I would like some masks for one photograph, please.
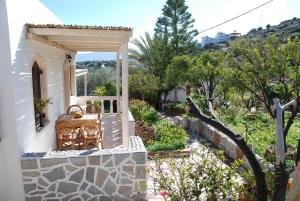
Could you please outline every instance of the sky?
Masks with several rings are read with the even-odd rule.
[[[144,35],[146,31],[152,34],[157,18],[162,15],[162,8],[167,0],[39,0],[66,24],[94,25],[109,26],[122,26],[134,28],[133,33],[133,38],[137,38]],[[200,41],[203,36],[208,36],[213,37],[219,32],[231,33],[235,31],[239,33],[245,34],[253,28],[263,27],[264,29],[267,24],[274,25],[278,24],[282,21],[295,17],[300,18],[300,0],[275,0],[262,7],[237,19],[209,31],[199,34],[196,39]],[[186,0],[186,4],[190,13],[195,20],[194,26],[199,32],[218,24],[243,13],[264,3],[270,0]]]

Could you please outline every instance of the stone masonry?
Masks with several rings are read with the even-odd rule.
[[[144,146],[140,138],[135,136],[130,136],[130,145],[128,149],[122,148],[117,149],[69,151],[42,153],[28,153],[23,156],[21,162],[26,201],[95,201],[118,200],[122,201],[131,200],[141,200],[145,198],[146,188],[146,172],[147,154]]]

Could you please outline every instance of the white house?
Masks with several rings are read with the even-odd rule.
[[[0,40],[0,97],[0,201],[47,200],[55,199],[60,200],[66,199],[89,200],[104,198],[127,200],[136,198],[145,192],[136,192],[136,186],[145,181],[145,166],[147,154],[141,140],[137,137],[133,136],[131,115],[128,111],[128,42],[132,34],[132,29],[122,27],[76,26],[65,25],[38,0],[19,1],[15,0],[0,0],[0,25],[1,29]],[[55,122],[59,115],[63,114],[70,105],[90,99],[117,101],[117,112],[114,117],[118,119],[120,116],[121,136],[121,146],[84,154],[83,151],[67,152],[55,152],[56,147]],[[76,97],[76,76],[88,73],[84,71],[77,71],[74,59],[78,51],[96,51],[115,52],[117,57],[117,70],[116,75],[117,95],[113,97]],[[51,98],[51,103],[44,109],[46,121],[44,127],[39,127],[35,116],[34,97],[37,92],[41,98]],[[85,180],[92,174],[95,179]],[[128,171],[122,166],[130,167]],[[58,169],[62,171],[61,174],[57,173]],[[73,166],[72,172],[68,167]],[[125,175],[123,169],[128,177],[118,175]],[[112,121],[105,124],[111,125]],[[103,158],[108,158],[106,163]],[[60,174],[61,178],[55,178]],[[68,61],[71,57],[73,61]]]

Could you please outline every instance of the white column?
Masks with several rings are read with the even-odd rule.
[[[122,118],[123,136],[123,145],[126,147],[128,147],[129,140],[128,117],[128,44],[129,43],[125,42],[123,43],[122,44]]]
[[[116,87],[117,95],[116,93],[117,99],[117,113],[120,113],[120,55],[121,54],[117,53],[116,58]]]
[[[22,135],[22,130],[18,133],[16,119],[16,102],[14,93],[15,89],[14,80],[18,75],[14,74],[11,61],[11,50],[9,36],[8,20],[6,6],[6,1],[0,1],[0,22],[1,26],[0,43],[0,73],[1,77],[0,82],[0,94],[1,98],[0,105],[1,110],[0,117],[0,191],[0,200],[11,201],[17,200],[21,201],[25,200],[21,169],[21,163],[18,142],[18,134]]]
[[[65,107],[65,113],[67,109],[70,105],[71,89],[70,83],[71,85],[70,76],[70,68],[69,64],[65,63],[64,64],[64,91]]]

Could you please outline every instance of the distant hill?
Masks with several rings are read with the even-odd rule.
[[[272,25],[268,25],[264,28],[260,27],[251,29],[245,36],[246,38],[263,37],[267,36],[268,34],[272,33],[282,39],[284,39],[292,37],[299,37],[300,39],[300,18],[296,18],[295,16],[295,18],[281,22],[280,24],[271,26]]]
[[[203,37],[202,41],[201,41],[203,49],[206,50],[212,50],[221,48],[227,45],[229,41],[239,37],[249,38],[249,39],[253,38],[257,38],[266,37],[270,34],[274,34],[282,40],[284,40],[291,37],[296,37],[300,38],[300,18],[295,18],[281,22],[280,24],[271,26],[272,25],[268,25],[264,28],[260,27],[251,29],[247,34],[239,36],[231,37],[235,33],[227,34],[219,32],[214,38],[208,37]]]
[[[77,60],[76,65],[76,66],[78,69],[85,68],[90,69],[92,68],[96,69],[100,69],[106,67],[115,67],[116,65],[116,64],[115,60],[109,60],[111,61],[103,60],[100,60],[96,61],[84,61],[78,62]]]
[[[115,60],[115,58],[116,54],[112,52],[93,52],[91,53],[81,53],[77,54],[76,59],[77,62],[89,61],[110,60]]]

